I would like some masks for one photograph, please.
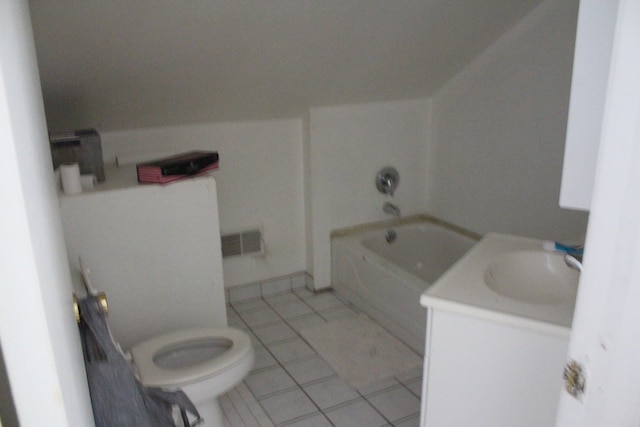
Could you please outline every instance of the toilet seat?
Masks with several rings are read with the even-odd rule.
[[[153,337],[132,347],[131,352],[134,363],[138,369],[142,381],[146,386],[169,388],[182,387],[189,384],[202,381],[213,376],[218,376],[244,362],[247,357],[253,357],[252,348],[250,339],[243,331],[233,328],[227,327],[223,328],[205,328],[189,329],[172,332]],[[183,344],[187,345],[197,342],[218,340],[231,343],[230,347],[214,357],[190,366],[174,368],[164,368],[155,363],[154,358],[160,353],[169,349],[177,349]]]

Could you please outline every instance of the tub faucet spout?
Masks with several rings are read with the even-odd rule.
[[[398,206],[390,202],[386,202],[383,206],[383,210],[384,212],[392,215],[396,218],[400,217],[401,214]]]
[[[582,256],[580,255],[565,254],[564,257],[564,261],[566,265],[573,269],[579,271],[577,272],[582,272],[583,268],[582,261]]]

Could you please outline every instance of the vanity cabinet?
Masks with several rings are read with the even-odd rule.
[[[480,426],[503,427],[530,427],[553,426],[562,385],[562,373],[568,347],[568,336],[530,329],[480,317],[438,309],[428,308],[427,333],[421,418],[421,427],[457,427]]]
[[[427,309],[427,320],[421,418],[422,427],[458,427],[479,426],[502,427],[540,427],[553,426],[563,385],[563,371],[565,366],[579,274],[565,265],[560,254],[544,250],[544,241],[523,237],[488,232],[478,243],[421,295],[420,304]]]

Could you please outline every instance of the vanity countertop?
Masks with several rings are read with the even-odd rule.
[[[561,253],[545,251],[541,240],[495,233],[489,233],[421,295],[420,302],[424,307],[492,320],[569,337],[571,328],[579,275],[564,264]],[[522,294],[496,291],[487,285],[487,280],[494,280],[492,268],[510,268],[511,278],[515,267],[511,268],[509,263],[503,261],[519,260],[518,256],[525,260],[536,260],[536,263],[522,262],[522,268],[528,274],[539,265],[544,274],[556,275],[560,274],[563,280],[567,279],[568,294],[559,294],[553,293],[543,298],[525,288],[531,278],[524,278],[521,283],[513,283],[517,290],[519,285],[524,292]],[[545,279],[541,287],[548,286]]]

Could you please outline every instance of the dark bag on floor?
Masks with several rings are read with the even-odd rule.
[[[185,393],[179,390],[171,391],[158,388],[146,387],[137,379],[133,368],[116,347],[111,337],[106,321],[105,314],[97,297],[90,296],[79,302],[81,316],[80,331],[88,383],[96,427],[176,427],[173,417],[174,404],[181,412],[184,426],[197,425],[202,421],[195,407]],[[187,411],[197,418],[193,423],[188,421]]]

